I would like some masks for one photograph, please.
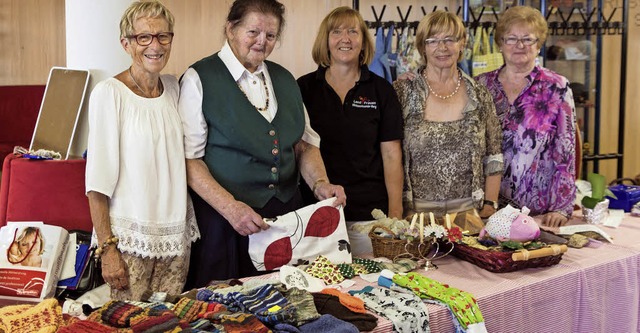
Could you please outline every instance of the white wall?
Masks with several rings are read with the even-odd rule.
[[[66,0],[65,4],[66,38],[66,67],[74,69],[90,69],[91,76],[83,108],[76,129],[71,151],[71,156],[80,156],[86,148],[88,132],[87,109],[90,92],[97,83],[107,78],[111,77],[127,68],[131,63],[131,58],[122,48],[119,39],[119,23],[123,13],[132,1],[128,0]]]

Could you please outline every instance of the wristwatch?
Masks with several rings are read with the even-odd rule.
[[[488,205],[492,207],[497,211],[498,209],[498,202],[496,201],[488,200],[484,200],[483,203],[483,205]]]

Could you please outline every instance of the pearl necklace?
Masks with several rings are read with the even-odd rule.
[[[130,77],[134,83],[137,88],[144,94],[144,97],[150,98],[154,98],[150,95],[149,95],[142,89],[133,76],[132,73],[131,67],[129,67],[128,72]],[[161,92],[162,94],[162,88],[160,88]]]
[[[424,80],[425,78],[425,83],[428,89],[432,95],[443,100],[446,100],[452,97],[457,94],[461,85],[461,73],[459,69],[458,71],[458,79],[457,84],[454,90],[451,94],[444,96],[442,96],[436,93],[431,87],[431,86],[428,81],[426,71],[426,67],[423,72]]]
[[[266,102],[264,107],[260,108],[254,105],[251,101],[246,93],[242,88],[241,85],[238,84],[239,89],[242,91],[245,96],[254,107],[257,111],[262,112],[267,111],[269,106],[270,98],[268,86],[267,86],[265,77],[264,73],[261,73],[260,76],[262,80],[266,95]]]

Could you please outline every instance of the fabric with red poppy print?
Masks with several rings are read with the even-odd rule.
[[[529,83],[511,105],[498,78],[499,70],[477,76],[477,81],[485,85],[493,97],[498,117],[501,121],[503,132],[503,151],[505,167],[500,190],[501,201],[520,207],[527,206],[531,211],[531,216],[556,211],[571,216],[576,192],[575,185],[575,148],[576,117],[573,95],[566,78],[546,68],[536,66],[527,77]]]
[[[336,207],[331,206],[336,198],[331,198],[275,218],[264,220],[271,228],[249,236],[249,254],[256,269],[260,271],[277,269],[284,265],[292,265],[311,262],[322,255],[334,263],[351,263],[352,259],[350,245],[342,206]]]

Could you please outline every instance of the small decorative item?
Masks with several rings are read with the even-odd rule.
[[[604,176],[594,173],[590,173],[587,178],[588,181],[591,185],[591,196],[584,196],[581,201],[583,216],[588,223],[595,224],[603,224],[608,212],[609,200],[604,198],[607,196],[617,199],[617,198],[606,186],[606,181]]]
[[[456,226],[452,226],[451,219],[449,214],[445,215],[441,223],[437,223],[435,217],[432,212],[426,213],[423,212],[414,214],[410,223],[407,220],[404,226],[397,223],[392,224],[398,229],[392,231],[391,226],[380,224],[376,224],[369,230],[369,236],[371,240],[374,257],[382,256],[393,260],[404,259],[408,259],[425,262],[424,266],[425,270],[438,269],[431,261],[440,259],[453,251],[454,243],[462,238],[462,230]],[[425,221],[425,215],[429,217],[429,221]]]
[[[412,220],[411,226],[400,235],[400,239],[406,239],[408,245],[419,239],[418,248],[418,257],[406,250],[405,253],[399,254],[396,258],[410,257],[412,259],[420,259],[424,260],[424,269],[428,271],[438,269],[438,267],[432,261],[445,257],[453,251],[454,243],[462,237],[462,233],[459,227],[451,227],[451,223],[449,213],[444,216],[445,226],[436,223],[435,217],[433,213],[429,211],[429,222],[425,227],[424,212],[415,214]],[[416,221],[419,220],[419,225],[416,229]],[[441,251],[441,247],[447,250]]]
[[[540,229],[537,223],[528,215],[530,210],[524,206],[521,211],[509,205],[501,209],[490,217],[485,227],[480,231],[479,238],[482,239],[488,237],[496,240],[500,242],[511,241],[524,242],[536,239],[540,236]]]

